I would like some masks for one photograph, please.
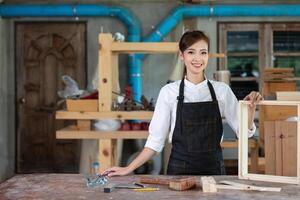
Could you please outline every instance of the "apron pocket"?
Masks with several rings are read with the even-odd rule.
[[[186,120],[185,126],[185,130],[183,130],[184,133],[187,138],[187,144],[188,152],[193,153],[201,153],[218,150],[217,149],[218,140],[217,138],[218,130],[217,118],[209,118],[204,121],[194,120]]]

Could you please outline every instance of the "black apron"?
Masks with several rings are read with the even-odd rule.
[[[220,143],[223,131],[222,120],[220,113],[217,99],[212,84],[207,80],[208,85],[212,99],[212,101],[200,102],[184,103],[184,78],[180,84],[177,109],[176,118],[176,122],[173,134],[172,143],[172,149],[169,161],[167,172],[168,175],[225,175],[225,169]]]

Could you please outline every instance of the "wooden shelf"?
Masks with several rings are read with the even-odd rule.
[[[178,52],[178,43],[174,42],[151,42],[147,43],[135,42],[115,42],[111,44],[111,51],[121,53],[168,53],[174,53]]]
[[[238,148],[238,140],[233,140],[235,141],[224,141],[221,143],[221,147],[224,148]],[[249,142],[248,144],[249,148],[256,148],[257,146],[257,140],[255,139],[250,138],[248,141]]]
[[[149,53],[153,54],[162,53],[176,53],[179,51],[178,44],[177,42],[143,42],[145,43],[139,42],[113,42],[111,45],[111,51],[115,53]],[[210,53],[209,56],[211,58],[222,58],[226,57],[226,55],[221,53]]]
[[[69,126],[65,128],[57,131],[56,132],[56,138],[59,139],[145,139],[148,137],[149,133],[148,131],[115,131],[111,132],[95,131],[81,131],[75,126]]]
[[[61,111],[57,111],[56,114],[56,119],[72,119],[76,120],[81,119],[87,120],[98,119],[121,119],[125,120],[126,119],[131,120],[129,119],[136,120],[151,120],[153,115],[153,111],[112,111],[92,112],[79,112]]]

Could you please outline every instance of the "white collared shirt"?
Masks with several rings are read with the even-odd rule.
[[[161,152],[164,146],[165,141],[168,135],[168,141],[171,143],[176,120],[177,100],[177,96],[179,96],[179,88],[181,80],[168,84],[161,88],[156,104],[154,114],[151,121],[149,128],[149,135],[145,146],[152,149],[157,152]],[[211,84],[213,85],[218,103],[221,116],[226,118],[226,120],[233,130],[238,136],[238,101],[236,97],[229,86],[226,83],[210,80]],[[186,79],[184,81],[184,102],[190,102],[213,101],[207,84],[207,79],[198,84],[194,84]],[[253,125],[253,129],[248,131],[249,137],[251,137],[254,135],[256,128],[254,123]]]

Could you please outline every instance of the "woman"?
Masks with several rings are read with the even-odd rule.
[[[225,116],[230,126],[237,132],[238,128],[238,102],[229,86],[221,82],[207,80],[204,74],[208,61],[209,39],[202,31],[190,31],[183,34],[179,42],[180,56],[185,66],[184,79],[165,85],[160,91],[155,110],[149,129],[149,136],[142,152],[127,167],[113,167],[102,172],[108,176],[125,175],[129,174],[146,162],[157,153],[161,152],[166,138],[170,128],[169,141],[172,142],[172,149],[167,170],[167,174],[172,175],[224,175],[225,171],[221,147],[220,147],[223,131],[221,113]],[[255,133],[255,126],[253,122],[255,109],[255,103],[262,99],[261,95],[257,92],[252,92],[243,100],[250,100],[249,113],[249,138]]]

